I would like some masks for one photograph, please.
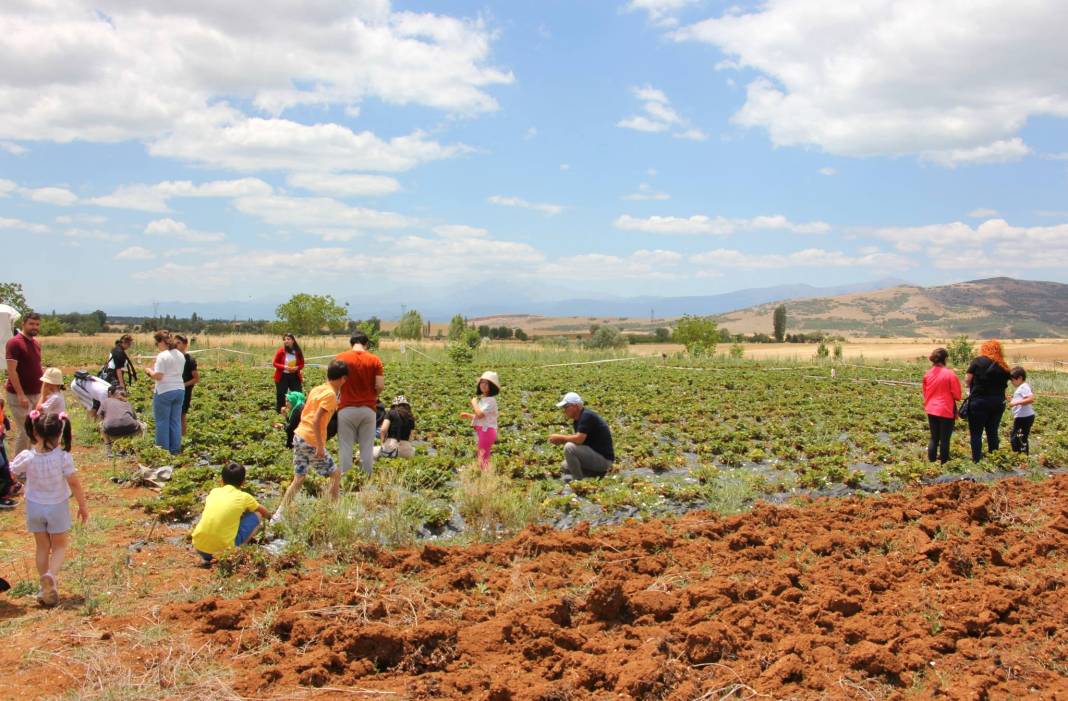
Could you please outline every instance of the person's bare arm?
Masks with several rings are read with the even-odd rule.
[[[376,395],[380,395],[384,389],[384,375],[377,375],[375,379],[375,389]]]
[[[85,495],[81,482],[77,474],[70,474],[66,479],[71,490],[77,501],[78,507],[78,517],[83,525],[87,523],[89,516],[89,512]]]
[[[390,419],[386,418],[388,419],[384,419],[380,427],[380,435],[383,440],[388,436],[388,433],[391,423]]]
[[[480,406],[478,397],[472,398],[470,403],[472,407],[472,411],[475,417],[481,419],[485,417],[485,413]]]
[[[15,390],[20,406],[25,409],[30,409],[29,399],[26,396],[17,373],[17,367],[18,361],[7,357],[6,362],[8,379]]]
[[[184,387],[192,387],[198,384],[200,379],[199,369],[194,369],[190,380],[184,383]]]
[[[315,457],[318,459],[325,457],[326,443],[326,423],[323,419],[327,413],[323,407],[319,407],[314,418],[315,437],[316,441],[315,447]]]
[[[584,444],[588,434],[578,432],[571,434],[551,434],[549,437],[549,442],[555,444],[561,444],[569,442],[579,444]]]

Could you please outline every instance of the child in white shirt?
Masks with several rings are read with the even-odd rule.
[[[1014,419],[1011,437],[1011,446],[1013,451],[1029,454],[1029,434],[1035,419],[1035,412],[1033,408],[1034,394],[1026,379],[1026,372],[1023,367],[1016,366],[1010,372],[1010,380],[1015,388],[1009,404],[1012,410]]]

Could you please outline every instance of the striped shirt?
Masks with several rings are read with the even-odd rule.
[[[66,478],[76,472],[72,455],[58,447],[48,452],[40,453],[35,448],[24,450],[16,456],[10,465],[12,473],[18,477],[25,477],[26,490],[25,499],[41,505],[53,505],[67,502],[72,494]]]

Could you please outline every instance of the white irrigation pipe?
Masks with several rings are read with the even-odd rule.
[[[572,366],[576,366],[598,364],[636,360],[651,358],[655,358],[655,356],[628,356],[630,357],[608,359],[592,361],[587,361],[544,365],[540,366],[535,366],[531,369],[539,369]]]

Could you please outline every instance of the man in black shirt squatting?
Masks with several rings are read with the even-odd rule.
[[[615,459],[611,432],[605,421],[596,413],[584,407],[582,398],[576,392],[567,392],[557,405],[573,423],[574,434],[551,434],[548,438],[550,443],[564,446],[563,481],[568,482],[574,479],[581,479],[589,477],[602,477],[611,469]]]

